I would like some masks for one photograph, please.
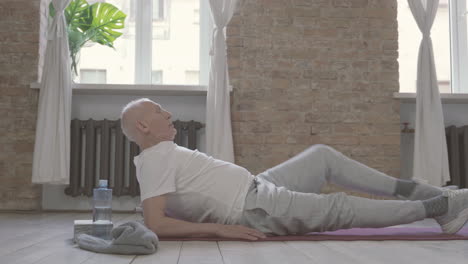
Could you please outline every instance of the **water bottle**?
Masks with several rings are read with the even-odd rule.
[[[107,188],[108,186],[108,180],[99,180],[99,186],[93,190],[93,235],[102,239],[111,240],[112,220],[111,222],[112,208],[111,206],[112,202],[112,189]]]

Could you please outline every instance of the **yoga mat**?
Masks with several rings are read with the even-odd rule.
[[[319,233],[315,232],[304,235],[273,236],[251,242],[274,241],[324,241],[328,240],[343,241],[358,241],[362,240],[371,241],[399,240],[414,241],[441,240],[468,240],[468,227],[463,228],[456,234],[452,235],[442,234],[440,227],[390,227],[386,228],[360,228],[344,229]],[[202,238],[160,238],[161,241],[249,241],[247,240],[210,237]]]

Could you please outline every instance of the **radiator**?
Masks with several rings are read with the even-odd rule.
[[[461,127],[451,126],[445,127],[450,176],[450,180],[446,185],[456,185],[460,188],[468,188],[468,125]],[[402,178],[408,179],[412,177],[414,145],[414,129],[410,129],[407,127],[408,123],[404,123],[405,127],[401,132],[401,172]]]
[[[446,134],[448,153],[449,162],[450,178],[451,176],[450,184],[459,186],[461,188],[468,188],[468,125],[463,127],[450,126],[446,128]]]
[[[82,195],[91,196],[100,179],[106,179],[113,190],[113,196],[138,196],[140,192],[138,183],[136,177],[135,167],[133,163],[133,158],[140,153],[140,149],[134,142],[130,142],[121,131],[120,120],[95,120],[91,119],[87,120],[82,120],[74,119],[71,123],[71,143],[70,147],[71,151],[70,162],[70,185],[64,190],[65,194],[74,197]],[[193,149],[197,148],[197,132],[204,126],[200,122],[190,121],[181,121],[177,120],[173,122],[177,134],[174,140],[176,144]]]

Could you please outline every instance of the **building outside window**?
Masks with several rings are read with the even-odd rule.
[[[107,83],[107,74],[105,68],[104,70],[100,69],[82,69],[84,68],[80,69],[80,73],[79,77],[80,79],[80,83],[92,83],[103,84]]]
[[[185,83],[190,84],[198,84],[199,82],[199,71],[197,70],[189,70],[185,72]]]
[[[193,15],[193,24],[198,25],[199,25],[200,18],[200,14],[199,9],[195,9]]]
[[[166,7],[167,9],[167,1],[165,0],[154,0],[153,3],[153,20],[157,20],[157,21],[166,19],[167,12]]]
[[[155,84],[162,84],[163,82],[163,71],[161,70],[154,70],[156,71],[152,71],[152,82],[150,83]]]

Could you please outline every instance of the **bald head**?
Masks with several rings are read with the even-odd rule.
[[[121,127],[124,134],[129,140],[136,142],[138,134],[138,131],[136,126],[136,122],[145,118],[145,116],[148,112],[148,106],[156,103],[147,98],[140,98],[129,103],[124,107],[121,113]]]

